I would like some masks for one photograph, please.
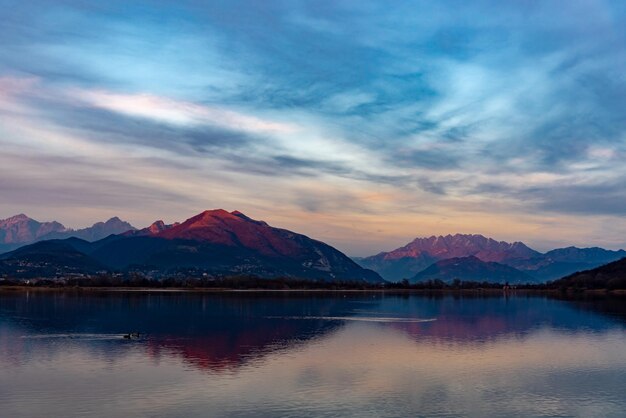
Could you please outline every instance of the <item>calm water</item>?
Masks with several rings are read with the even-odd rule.
[[[439,297],[348,293],[326,294],[237,293],[219,294],[158,293],[4,293],[0,293],[0,417],[133,416],[170,417],[216,416],[235,417],[328,416],[383,417],[434,416],[547,416],[626,417],[626,299],[609,299],[566,301],[540,297]],[[137,331],[146,335],[138,340],[125,340],[122,334]]]

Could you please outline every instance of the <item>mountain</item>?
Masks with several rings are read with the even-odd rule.
[[[508,282],[512,284],[517,283],[529,283],[535,281],[532,277],[512,267],[495,262],[489,262],[483,261],[473,255],[466,257],[457,257],[438,261],[414,276],[409,281],[413,283],[431,280],[440,280],[446,282],[450,282],[456,279],[463,281],[472,281],[502,283]]]
[[[105,222],[99,222],[94,224],[90,227],[76,230],[68,229],[64,231],[50,233],[41,237],[42,240],[49,239],[63,239],[71,237],[79,238],[88,241],[96,241],[104,238],[110,235],[123,233],[129,231],[137,230],[130,223],[123,221],[117,217],[113,217]]]
[[[541,255],[520,242],[510,243],[495,240],[479,235],[456,234],[444,236],[432,236],[428,238],[417,238],[405,246],[389,252],[384,252],[359,260],[362,266],[376,271],[387,280],[396,281],[406,278],[412,277],[432,264],[440,260],[473,256],[483,261],[504,263],[522,259],[528,259]]]
[[[89,247],[89,242],[74,238],[63,240],[50,240],[37,242],[17,249],[9,253],[0,256],[1,263],[0,270],[4,273],[23,273],[22,277],[54,277],[61,271],[65,274],[78,274],[93,273],[100,270],[105,270],[104,266],[80,250]]]
[[[384,257],[387,253],[382,253],[377,255],[356,260],[363,268],[367,268],[377,272],[386,280],[395,282],[413,276],[439,260],[427,253],[421,254],[414,257],[388,258]]]
[[[626,251],[622,250],[615,251],[603,249],[598,247],[588,248],[567,247],[553,250],[534,258],[523,260],[514,260],[509,264],[532,275],[542,281],[548,281],[558,279],[578,271],[589,270],[620,259],[626,257]]]
[[[76,239],[48,241],[52,247],[69,245],[90,259],[94,265],[102,265],[111,270],[130,270],[156,271],[163,274],[186,270],[214,275],[253,274],[262,277],[277,277],[281,276],[325,280],[349,280],[373,282],[383,282],[382,278],[376,273],[362,268],[342,253],[327,244],[287,230],[273,227],[262,221],[254,220],[237,211],[231,213],[219,209],[203,212],[179,224],[167,225],[158,221],[146,229],[107,237],[92,243]],[[30,256],[30,251],[41,251],[34,244],[0,256],[3,261],[16,263]],[[55,258],[56,266],[62,270],[65,260]]]
[[[23,214],[20,214],[0,221],[0,253],[16,248],[22,245],[34,242],[49,234],[57,232],[64,232],[68,230],[61,224],[57,222],[39,222]]]
[[[72,237],[80,238],[89,241],[96,241],[113,234],[118,234],[135,229],[131,224],[114,217],[105,222],[99,222],[87,228],[75,230],[67,228],[58,222],[39,222],[23,214],[20,214],[4,220],[0,220],[0,254],[20,247],[25,245],[44,240],[57,239],[64,239]]]
[[[621,258],[626,257],[626,250],[615,251],[598,248],[583,248],[571,247],[556,249],[543,253],[533,250],[521,242],[508,243],[503,241],[498,241],[479,235],[456,234],[444,236],[434,236],[427,238],[418,238],[405,246],[389,252],[385,252],[358,260],[360,265],[378,272],[385,280],[396,281],[412,277],[438,261],[473,256],[484,262],[497,262],[517,269],[533,277],[536,282],[554,280],[575,272],[594,268]]]
[[[572,287],[592,289],[626,289],[626,257],[619,260],[593,269],[575,273],[554,282],[554,285],[566,287]]]
[[[138,230],[128,230],[122,235],[129,236],[153,236],[158,234],[174,226],[180,225],[177,223],[171,224],[169,225],[165,224],[162,220],[158,220],[149,226],[149,227]]]
[[[571,246],[571,247],[556,249],[545,253],[545,257],[556,262],[572,262],[601,263],[607,263],[615,260],[615,257],[622,258],[626,257],[626,251],[622,250],[615,251],[603,249],[598,247],[586,248],[579,248]]]

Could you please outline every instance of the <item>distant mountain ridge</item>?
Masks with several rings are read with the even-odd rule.
[[[438,261],[453,258],[459,258],[473,256],[483,261],[505,263],[511,260],[525,259],[539,256],[541,254],[520,242],[509,243],[502,241],[497,241],[477,234],[457,234],[442,236],[433,236],[426,238],[417,238],[408,244],[393,251],[380,253],[376,255],[364,258],[359,261],[361,265],[379,272],[386,280],[395,281],[412,277]]]
[[[157,220],[152,224],[148,227],[138,230],[130,230],[125,232],[124,235],[129,236],[148,236],[155,235],[163,231],[179,224],[179,223],[170,224],[170,225],[165,224],[162,220]]]
[[[455,280],[482,282],[501,283],[520,284],[533,282],[534,280],[531,276],[512,267],[495,262],[483,261],[473,255],[466,257],[458,257],[441,260],[435,263],[409,279],[410,283],[416,283],[431,280],[438,280],[449,283]]]
[[[539,254],[520,242],[508,243],[503,241],[499,241],[479,235],[454,234],[456,235],[436,236],[432,236],[428,238],[417,238],[405,246],[387,253],[381,253],[386,260],[420,256],[425,253],[437,259],[474,256],[484,261],[492,261],[499,262],[508,259],[517,259],[530,258]]]
[[[137,230],[129,222],[122,221],[119,217],[114,217],[104,222],[98,222],[90,227],[76,230],[69,229],[63,232],[54,232],[43,236],[42,239],[63,239],[71,237],[79,238],[88,241],[96,241],[104,238],[110,235],[115,235],[130,231]]]
[[[57,222],[39,222],[23,214],[20,214],[0,221],[0,251],[4,248],[14,248],[20,245],[34,242],[49,234],[57,232],[64,232],[68,230],[61,224]]]
[[[549,281],[558,279],[576,272],[592,269],[603,265],[626,257],[626,251],[622,250],[608,250],[596,247],[586,248],[568,247],[549,251],[534,258],[523,260],[515,260],[511,261],[510,265],[528,273],[542,281]]]
[[[626,250],[613,251],[600,248],[581,248],[571,247],[552,250],[544,254],[534,250],[521,242],[510,243],[472,234],[457,234],[444,236],[433,236],[426,238],[417,238],[408,244],[395,250],[357,260],[362,266],[378,272],[386,280],[395,281],[412,278],[438,261],[454,258],[474,257],[485,262],[495,262],[512,267],[524,273],[533,281],[538,282],[557,279],[571,273],[596,267],[626,256]]]
[[[89,227],[81,229],[75,230],[66,227],[60,223],[55,221],[49,222],[39,222],[23,214],[20,214],[0,221],[0,254],[20,247],[21,246],[44,240],[55,239],[63,239],[71,237],[75,237],[90,241],[96,241],[112,234],[118,234],[135,229],[131,224],[114,217],[105,222],[99,222]]]
[[[218,209],[203,212],[178,224],[166,225],[161,221],[157,221],[147,228],[110,236],[92,243],[75,238],[39,242],[0,256],[5,270],[26,265],[35,270],[39,268],[47,274],[54,272],[93,272],[98,270],[119,271],[138,270],[168,274],[186,270],[213,275],[253,274],[262,277],[287,277],[323,280],[347,280],[379,283],[384,281],[376,272],[362,268],[343,253],[324,243],[294,232],[270,226],[265,222],[252,219],[237,211],[233,212]],[[46,262],[46,253],[53,262]]]

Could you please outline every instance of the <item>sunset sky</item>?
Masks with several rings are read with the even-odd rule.
[[[0,219],[23,212],[40,221],[57,220],[70,227],[83,227],[116,215],[141,228],[159,218],[167,222],[183,220],[205,209],[239,210],[252,217],[326,241],[350,255],[368,255],[403,245],[417,236],[453,233],[478,233],[509,241],[520,240],[539,250],[568,245],[626,248],[626,1],[581,0],[484,2],[480,1],[174,1],[0,0]]]

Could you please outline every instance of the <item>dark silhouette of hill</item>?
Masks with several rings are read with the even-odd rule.
[[[592,289],[626,289],[626,257],[600,267],[575,273],[558,280],[553,283],[555,286],[564,287],[570,287]]]
[[[448,283],[454,280],[482,282],[508,283],[528,283],[535,280],[526,274],[512,267],[500,263],[483,261],[474,256],[460,257],[438,261],[427,268],[410,279],[411,283],[421,282],[431,280],[440,280]]]

